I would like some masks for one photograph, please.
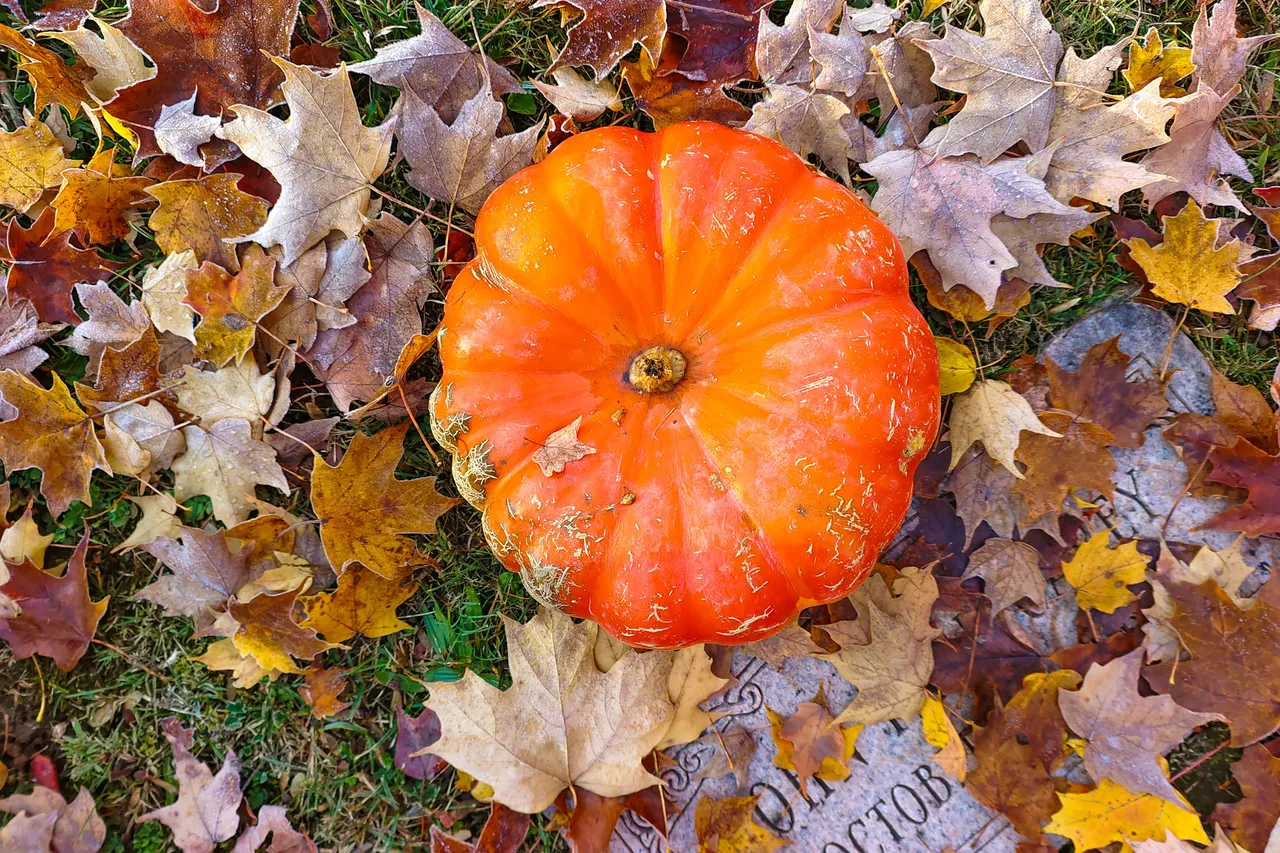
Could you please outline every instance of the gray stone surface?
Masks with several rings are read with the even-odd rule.
[[[1050,358],[1061,367],[1070,371],[1077,370],[1084,356],[1093,345],[1121,335],[1119,348],[1132,358],[1130,378],[1147,378],[1158,370],[1175,329],[1175,321],[1164,312],[1138,303],[1123,303],[1088,316],[1050,342],[1041,355]],[[1174,343],[1169,365],[1174,372],[1168,388],[1168,397],[1172,411],[1213,414],[1211,370],[1208,362],[1187,335],[1179,332]]]
[[[789,715],[800,702],[811,700],[822,686],[834,711],[851,701],[854,691],[827,663],[813,658],[789,659],[781,672],[741,652],[732,667],[740,682],[712,709],[727,714],[715,724],[721,732],[746,729],[760,744],[749,768],[747,784],[740,790],[734,775],[694,781],[700,768],[714,756],[714,747],[692,744],[667,751],[678,764],[661,773],[680,812],[671,819],[670,851],[688,853],[699,849],[693,820],[698,801],[704,797],[721,798],[761,794],[755,820],[789,841],[786,853],[944,853],[1014,853],[1018,838],[1008,820],[977,803],[965,788],[929,760],[936,750],[923,739],[919,719],[908,725],[892,722],[869,727],[860,734],[849,778],[841,783],[810,779],[808,798],[802,795],[794,775],[773,765],[775,750],[765,706]],[[611,853],[657,853],[669,848],[649,825],[627,812],[613,838]]]

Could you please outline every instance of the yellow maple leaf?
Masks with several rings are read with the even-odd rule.
[[[1116,841],[1125,842],[1164,838],[1168,832],[1179,838],[1204,844],[1210,843],[1198,815],[1183,799],[1181,806],[1150,794],[1134,794],[1114,782],[1104,779],[1095,790],[1080,794],[1058,794],[1062,807],[1054,816],[1044,832],[1055,833],[1073,840],[1077,852],[1097,849]]]
[[[695,814],[695,828],[699,843],[698,853],[769,853],[791,843],[755,823],[753,816],[759,796],[757,795],[717,800],[707,796],[699,800]]]
[[[41,198],[45,190],[60,185],[63,171],[79,166],[79,161],[67,159],[61,144],[45,124],[29,116],[27,125],[10,132],[0,131],[0,204],[14,208],[24,213]]]
[[[1171,44],[1165,47],[1156,27],[1151,27],[1142,42],[1135,40],[1130,43],[1128,54],[1128,67],[1122,72],[1132,91],[1140,91],[1154,80],[1161,79],[1160,94],[1166,98],[1179,97],[1186,94],[1185,90],[1176,85],[1177,81],[1191,74],[1195,68],[1191,55],[1192,49]]]
[[[1077,601],[1080,607],[1111,613],[1135,600],[1136,596],[1127,588],[1129,584],[1142,583],[1149,560],[1138,551],[1135,542],[1127,542],[1113,549],[1108,546],[1109,531],[1103,529],[1081,545],[1071,560],[1063,563],[1063,574],[1076,590]]]
[[[413,595],[418,586],[409,579],[409,573],[406,569],[399,578],[391,579],[385,578],[359,564],[354,564],[339,576],[337,589],[314,596],[307,600],[307,617],[301,624],[318,632],[331,642],[344,642],[358,634],[368,637],[379,637],[411,628],[396,616],[396,608]]]
[[[1140,265],[1152,284],[1152,293],[1168,301],[1215,313],[1235,314],[1234,309],[1224,297],[1240,283],[1241,275],[1237,265],[1240,257],[1238,240],[1232,240],[1218,248],[1219,221],[1205,218],[1200,207],[1193,201],[1189,201],[1185,208],[1174,217],[1163,217],[1164,241],[1154,247],[1141,237],[1126,241],[1134,260]]]
[[[976,377],[976,360],[971,350],[962,343],[946,337],[935,337],[939,362],[940,394],[945,396],[964,392],[970,388]]]

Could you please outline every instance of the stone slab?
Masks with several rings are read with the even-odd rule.
[[[1015,853],[1018,837],[1008,820],[978,803],[964,787],[929,759],[937,751],[924,740],[919,719],[908,725],[895,721],[868,727],[859,736],[849,778],[841,783],[810,779],[808,797],[803,795],[795,775],[772,764],[776,751],[765,706],[788,715],[823,688],[833,711],[850,702],[855,691],[826,662],[811,658],[789,660],[781,672],[741,652],[732,666],[739,682],[710,708],[726,715],[715,723],[719,731],[745,730],[752,733],[759,745],[748,769],[746,785],[740,790],[734,775],[694,781],[700,768],[714,757],[715,747],[694,743],[667,751],[677,764],[661,773],[679,813],[672,817],[670,846],[645,822],[626,812],[612,840],[611,853],[692,853],[699,848],[694,825],[696,806],[703,797],[722,798],[760,794],[755,820],[788,841],[788,853]]]

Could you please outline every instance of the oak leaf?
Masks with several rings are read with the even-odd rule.
[[[321,640],[314,629],[298,624],[293,615],[295,601],[308,584],[304,583],[293,589],[278,593],[263,592],[244,602],[237,596],[229,599],[227,613],[239,624],[231,638],[237,650],[247,656],[251,656],[263,669],[288,671],[294,664],[290,657],[308,661],[336,644]]]
[[[1165,45],[1156,27],[1150,27],[1142,41],[1131,40],[1128,50],[1128,62],[1123,74],[1132,91],[1136,92],[1144,89],[1158,79],[1160,83],[1160,94],[1167,98],[1183,96],[1187,92],[1175,84],[1195,71],[1191,48],[1178,46],[1173,43]]]
[[[97,853],[106,841],[106,826],[97,812],[95,803],[87,788],[81,787],[75,799],[69,804],[57,790],[37,784],[29,794],[15,794],[0,801],[0,811],[35,818],[54,817],[49,843],[42,846],[38,843],[26,848],[16,841],[14,847],[3,847],[16,853],[87,853]],[[8,840],[0,830],[0,844]]]
[[[1043,605],[1045,598],[1045,580],[1039,568],[1039,554],[1034,547],[1024,542],[994,538],[988,540],[969,556],[969,563],[962,579],[981,577],[984,581],[984,595],[992,601],[992,615],[1012,606],[1024,598],[1037,605]]]
[[[138,822],[159,821],[170,829],[175,844],[185,853],[212,853],[218,843],[231,839],[239,825],[238,811],[241,800],[239,761],[234,752],[229,750],[217,775],[191,754],[193,744],[192,731],[183,727],[179,718],[170,716],[162,724],[165,736],[173,750],[178,789],[177,801],[138,817]]]
[[[354,563],[360,563],[368,570],[389,579],[402,577],[404,567],[416,560],[416,547],[402,533],[434,533],[437,518],[461,501],[444,497],[437,493],[433,477],[398,481],[394,473],[403,452],[402,445],[409,426],[407,422],[370,436],[357,434],[338,465],[332,466],[320,460],[312,472],[312,507],[322,523],[320,530],[326,553],[335,569],[341,572]]]
[[[1136,597],[1127,587],[1144,581],[1149,560],[1137,550],[1136,542],[1126,542],[1113,549],[1108,546],[1110,531],[1102,530],[1092,536],[1080,546],[1074,556],[1062,564],[1063,574],[1076,590],[1077,602],[1081,608],[1093,609],[1112,614],[1118,609],[1134,601]]]
[[[39,569],[30,560],[8,566],[10,577],[0,588],[0,595],[17,604],[20,611],[19,615],[0,619],[0,639],[6,640],[15,659],[24,659],[36,654],[51,658],[62,672],[70,671],[84,655],[92,641],[98,625],[107,608],[108,597],[94,603],[89,597],[85,559],[89,540],[87,534],[77,546],[63,576],[55,577]]]
[[[955,468],[971,445],[980,440],[989,456],[998,462],[1019,479],[1023,477],[1014,460],[1023,431],[1054,437],[1061,437],[1041,421],[1027,401],[1006,383],[996,380],[982,380],[954,400],[950,422],[952,455],[949,468]]]
[[[1054,407],[1068,411],[1102,426],[1112,435],[1111,446],[1137,448],[1143,444],[1145,428],[1168,409],[1164,382],[1155,377],[1132,382],[1128,380],[1131,358],[1119,348],[1120,336],[1094,345],[1085,354],[1077,370],[1069,373],[1050,358],[1045,359],[1050,385],[1050,401]]]
[[[1115,441],[1110,432],[1097,424],[1075,419],[1063,412],[1049,411],[1040,416],[1046,427],[1059,431],[1057,436],[1033,434],[1022,441],[1015,457],[1026,466],[1023,477],[1014,487],[1015,493],[1023,499],[1029,520],[1060,511],[1063,502],[1074,489],[1088,489],[1110,497],[1113,491],[1113,476],[1117,468],[1116,461],[1106,447]]]
[[[821,689],[813,701],[799,703],[795,713],[785,718],[766,707],[771,727],[771,736],[778,751],[774,757],[774,764],[782,769],[794,772],[798,778],[802,794],[808,796],[807,782],[811,777],[828,781],[842,781],[849,777],[848,761],[853,757],[857,738],[864,726],[854,722],[848,708],[837,716],[831,714]]]
[[[1154,247],[1141,237],[1126,241],[1132,256],[1142,268],[1151,282],[1153,294],[1168,301],[1215,313],[1233,314],[1234,310],[1225,297],[1242,279],[1237,266],[1239,259],[1239,243],[1234,239],[1219,247],[1219,220],[1207,219],[1198,205],[1193,202],[1188,204],[1175,216],[1163,216],[1163,242]]]
[[[75,283],[105,281],[120,265],[102,258],[96,250],[77,248],[70,243],[70,233],[53,234],[56,211],[47,207],[29,228],[22,227],[16,218],[9,221],[0,259],[12,264],[5,279],[10,299],[26,298],[35,306],[42,321],[79,324],[81,318],[75,312],[70,292]]]
[[[268,169],[283,188],[261,228],[244,238],[266,246],[279,245],[284,249],[283,264],[288,265],[335,229],[350,237],[361,233],[371,197],[371,185],[387,166],[391,141],[392,122],[371,129],[363,125],[345,66],[326,74],[275,57],[274,61],[284,72],[283,94],[291,110],[287,121],[250,106],[237,106],[234,120],[220,127],[217,135],[238,145],[247,157]]]
[[[339,700],[348,685],[347,671],[342,669],[314,667],[306,672],[304,685],[298,691],[309,708],[313,717],[317,719],[325,719],[335,715],[350,707],[351,703]]]
[[[241,268],[233,242],[254,232],[265,223],[269,206],[264,199],[240,190],[237,186],[241,176],[234,173],[216,173],[198,178],[168,181],[150,187],[145,191],[160,203],[148,222],[161,249],[170,255],[191,249],[199,263],[209,262],[233,273]]]
[[[229,418],[217,422],[207,430],[195,425],[184,426],[182,431],[187,447],[186,452],[173,463],[175,497],[180,501],[202,494],[210,496],[214,517],[225,524],[232,525],[246,519],[253,507],[252,500],[256,486],[260,484],[288,492],[290,488],[271,448],[253,437],[251,424],[243,419]]]
[[[1280,456],[1266,453],[1245,439],[1237,437],[1229,447],[1214,447],[1208,456],[1213,469],[1205,477],[1205,481],[1247,490],[1249,496],[1243,503],[1229,507],[1205,523],[1205,527],[1217,529],[1238,530],[1252,537],[1280,531]]]
[[[760,793],[749,796],[717,800],[709,796],[699,798],[694,817],[695,829],[699,843],[698,853],[771,853],[791,843],[775,835],[769,830],[755,823],[754,817]]]
[[[1148,793],[1175,803],[1180,802],[1180,797],[1157,762],[1157,756],[1168,752],[1196,728],[1222,718],[1218,713],[1201,714],[1183,709],[1169,696],[1143,697],[1138,691],[1139,674],[1143,664],[1144,650],[1138,649],[1109,663],[1089,667],[1079,691],[1059,693],[1059,704],[1065,720],[1074,732],[1088,741],[1083,754],[1086,769],[1095,781],[1108,779],[1134,793]]]
[[[340,643],[359,635],[374,638],[412,628],[396,616],[396,608],[412,597],[418,586],[403,574],[394,580],[386,578],[356,563],[340,573],[336,590],[319,594],[306,599],[306,617],[301,624],[318,632],[329,642]]]
[[[0,203],[24,213],[40,200],[46,190],[60,186],[63,172],[79,165],[79,161],[69,160],[59,141],[44,123],[29,116],[26,124],[12,131],[0,131]]]
[[[1166,585],[1176,610],[1169,622],[1191,659],[1166,661],[1146,668],[1143,673],[1153,690],[1172,696],[1181,706],[1195,711],[1224,714],[1232,731],[1232,746],[1241,747],[1256,742],[1280,727],[1280,659],[1276,655],[1258,654],[1258,650],[1274,648],[1280,637],[1280,588],[1270,583],[1262,585],[1256,606],[1241,611],[1216,584],[1208,583],[1195,587],[1184,584]]]
[[[43,474],[40,488],[54,517],[62,514],[73,500],[89,501],[89,485],[92,471],[98,469],[111,473],[103,449],[95,434],[91,420],[77,404],[57,373],[52,374],[52,387],[47,391],[35,382],[10,370],[0,372],[0,393],[5,403],[17,409],[18,417],[0,424],[0,458],[9,472],[27,468],[38,468]]]
[[[164,107],[195,95],[198,113],[219,118],[233,105],[265,110],[279,103],[283,78],[272,58],[287,54],[298,11],[298,0],[222,0],[208,9],[186,0],[129,0],[129,15],[116,26],[155,63],[156,76],[120,91],[106,109],[129,127],[139,136],[138,157],[150,157],[161,153],[153,134]],[[210,169],[235,155],[229,149],[205,164]]]
[[[502,104],[494,98],[487,88],[483,89],[462,105],[455,120],[447,125],[433,107],[418,102],[412,94],[405,97],[405,115],[397,131],[401,152],[412,168],[408,176],[409,183],[429,197],[474,215],[495,188],[513,174],[531,163],[541,123],[520,132],[500,137],[496,136],[504,112]]]
[[[1231,766],[1231,771],[1244,796],[1240,801],[1233,803],[1217,803],[1211,819],[1229,832],[1232,840],[1245,850],[1267,850],[1269,836],[1273,834],[1273,828],[1280,823],[1280,758],[1274,757],[1265,745],[1255,744],[1245,749],[1241,758]]]
[[[1183,800],[1176,804],[1147,793],[1135,794],[1104,778],[1092,792],[1059,794],[1061,807],[1045,830],[1068,838],[1082,851],[1104,847],[1113,841],[1130,842],[1161,838],[1167,834],[1208,845],[1209,840],[1195,811]]]
[[[172,572],[136,592],[134,598],[150,601],[163,607],[167,616],[192,616],[198,628],[211,624],[213,611],[221,610],[229,599],[251,578],[250,565],[251,550],[241,541],[229,538],[225,529],[212,534],[196,528],[180,527],[177,538],[161,535],[141,546]]]
[[[52,233],[70,231],[86,243],[105,245],[117,240],[129,239],[133,234],[132,223],[140,217],[139,204],[149,201],[146,190],[154,182],[148,177],[131,175],[127,167],[114,162],[114,149],[105,149],[82,167],[66,169],[62,174],[61,188],[50,204],[56,214]]]
[[[945,38],[925,42],[919,45],[931,55],[937,68],[932,79],[939,85],[967,95],[963,108],[947,125],[937,153],[945,157],[968,153],[976,154],[987,164],[1023,140],[1036,152],[1049,141],[1049,125],[1055,109],[1057,66],[1063,55],[1062,41],[1042,13],[1037,0],[983,0],[979,7],[986,31],[982,36],[948,25]]]
[[[428,707],[439,716],[443,735],[430,749],[458,769],[477,776],[494,788],[493,800],[528,814],[544,809],[569,785],[608,797],[627,795],[657,782],[640,761],[660,741],[675,710],[667,697],[671,660],[666,655],[626,654],[606,673],[598,672],[593,654],[598,626],[588,622],[577,624],[557,611],[545,610],[524,626],[504,618],[513,686],[501,692],[468,670],[460,682],[433,685]]]

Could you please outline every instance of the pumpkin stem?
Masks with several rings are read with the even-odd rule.
[[[687,365],[687,359],[677,350],[667,346],[659,345],[643,350],[634,357],[628,373],[628,381],[638,391],[645,394],[662,393],[672,390],[683,378]]]

